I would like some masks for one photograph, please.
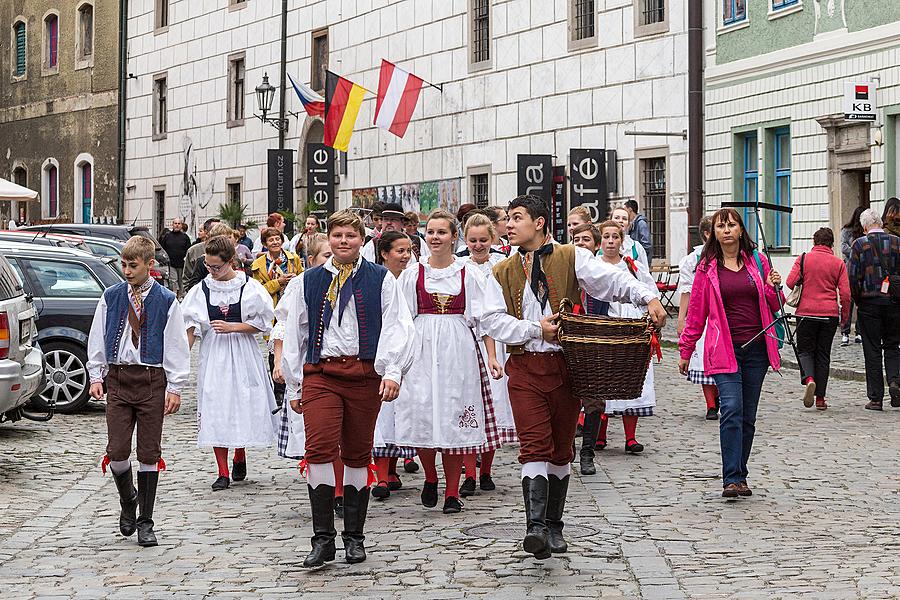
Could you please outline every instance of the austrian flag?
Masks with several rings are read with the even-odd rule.
[[[375,125],[380,128],[388,130],[400,138],[404,137],[416,105],[423,84],[423,80],[397,67],[389,61],[382,60],[375,113]]]

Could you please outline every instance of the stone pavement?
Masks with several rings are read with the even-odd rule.
[[[369,561],[352,567],[339,560],[315,572],[302,569],[310,532],[305,486],[292,461],[278,459],[273,450],[249,450],[249,480],[217,494],[209,490],[216,473],[212,453],[195,448],[194,394],[187,395],[181,412],[168,419],[163,451],[170,469],[162,475],[156,516],[160,547],[144,549],[117,534],[117,500],[112,478],[99,475],[105,434],[102,406],[42,424],[22,422],[0,426],[0,598],[74,597],[79,598],[490,598],[494,600],[532,598],[900,598],[900,435],[900,408],[877,413],[862,410],[864,395],[860,382],[833,381],[828,412],[805,410],[799,400],[796,371],[766,377],[750,477],[755,496],[737,501],[722,500],[716,423],[705,421],[700,391],[675,373],[675,353],[669,350],[657,373],[658,417],[642,419],[637,435],[648,448],[641,456],[626,456],[619,422],[610,423],[610,448],[600,453],[598,475],[573,479],[567,513],[570,550],[564,557],[537,562],[520,551],[521,499],[514,448],[499,451],[494,472],[499,490],[469,498],[462,515],[446,515],[418,504],[422,473],[402,476],[407,487],[383,503],[371,502],[368,526]]]

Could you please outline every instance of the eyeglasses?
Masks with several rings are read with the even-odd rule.
[[[205,264],[208,270],[212,273],[218,273],[224,270],[228,265],[228,263],[224,263],[220,265],[212,265],[206,262]]]

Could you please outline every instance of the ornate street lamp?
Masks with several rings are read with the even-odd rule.
[[[263,114],[259,115],[254,115],[264,123],[268,123],[280,131],[288,129],[288,123],[287,119],[270,118],[266,116],[271,110],[275,95],[276,88],[269,83],[267,73],[264,73],[263,82],[255,88],[258,110]]]

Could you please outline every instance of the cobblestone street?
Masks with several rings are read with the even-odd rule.
[[[117,533],[118,504],[114,484],[98,467],[106,439],[102,405],[73,416],[58,415],[47,424],[21,422],[0,427],[0,597],[159,598],[489,598],[493,600],[531,598],[900,598],[900,435],[900,410],[864,411],[863,383],[834,380],[826,413],[803,409],[797,393],[796,372],[767,376],[750,476],[754,497],[728,503],[721,498],[717,424],[705,421],[701,394],[675,373],[675,351],[669,350],[657,374],[658,416],[641,420],[637,437],[648,447],[642,456],[626,456],[619,421],[610,422],[610,447],[599,455],[597,476],[573,477],[567,511],[569,554],[538,563],[520,549],[522,503],[514,448],[499,451],[494,474],[499,489],[469,498],[461,515],[446,515],[418,504],[422,474],[402,475],[405,487],[383,503],[372,501],[367,525],[369,560],[353,567],[339,560],[315,572],[301,568],[310,533],[305,485],[294,462],[277,458],[273,451],[248,451],[249,479],[217,494],[209,490],[216,471],[212,453],[196,449],[193,393],[187,396],[181,412],[168,420],[163,447],[169,469],[162,475],[156,513],[159,548],[142,549]]]

